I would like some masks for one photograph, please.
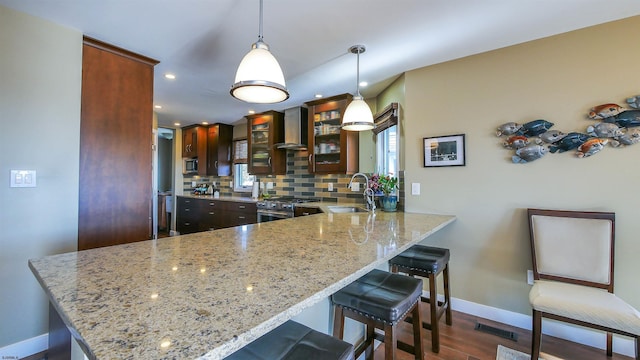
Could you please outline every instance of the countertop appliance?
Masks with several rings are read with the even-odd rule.
[[[289,218],[293,218],[294,216],[295,205],[298,204],[310,202],[316,202],[320,199],[312,198],[279,197],[272,197],[272,198],[260,200],[256,203],[257,209],[257,219],[258,223]]]

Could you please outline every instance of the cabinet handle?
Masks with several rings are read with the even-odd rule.
[[[184,200],[185,203],[189,203],[192,201],[188,200]]]
[[[268,157],[268,166],[271,167],[272,166],[271,163],[271,157]]]
[[[244,205],[239,205],[238,208],[240,209],[244,209],[247,207]]]
[[[239,219],[245,219],[245,216],[238,216]]]
[[[209,205],[211,206],[215,206],[215,202],[210,202]]]
[[[218,162],[216,159],[215,164],[216,165],[214,165],[217,170],[218,166]]]
[[[305,216],[310,215],[310,213],[308,212],[303,212],[302,215]]]
[[[215,215],[215,213],[213,212],[209,212],[209,215]]]
[[[187,226],[192,225],[188,222],[185,222],[184,225]]]
[[[189,208],[185,208],[184,211],[187,212],[191,210]]]

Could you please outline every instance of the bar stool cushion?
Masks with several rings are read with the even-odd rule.
[[[353,346],[348,343],[329,335],[318,332],[294,321],[290,320],[227,357],[228,360],[292,360],[296,359],[305,360],[351,360],[355,358]]]
[[[432,273],[435,274],[442,270],[449,261],[450,257],[450,253],[448,249],[419,245],[415,245],[393,258],[389,261],[390,265],[425,273],[426,274]]]
[[[422,280],[375,269],[332,295],[333,304],[351,309],[363,315],[385,323],[396,325],[419,299],[422,291]]]

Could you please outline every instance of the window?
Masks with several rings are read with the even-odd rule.
[[[234,141],[233,180],[233,190],[239,192],[251,192],[253,184],[255,180],[255,176],[248,173],[247,157],[248,148],[247,139]]]
[[[398,175],[397,168],[397,124],[381,132],[376,135],[376,168],[378,173],[385,174],[392,174],[396,177]]]
[[[392,103],[386,107],[379,113],[374,116],[374,121],[376,125],[373,131],[376,136],[376,172],[382,174],[391,174],[398,177],[398,118],[398,103]]]

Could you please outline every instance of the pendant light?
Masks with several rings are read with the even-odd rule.
[[[343,118],[341,127],[345,130],[352,131],[361,131],[370,130],[375,127],[372,113],[369,107],[364,100],[359,91],[359,55],[365,52],[366,49],[364,45],[355,45],[349,48],[349,51],[357,55],[357,69],[356,94],[346,109]]]
[[[286,87],[283,73],[278,62],[270,52],[267,44],[263,42],[263,0],[260,0],[260,8],[259,31],[258,41],[252,45],[252,49],[243,58],[237,70],[235,78],[235,82],[231,88],[230,93],[233,97],[246,102],[253,103],[276,103],[281,102],[289,98],[289,94]]]

